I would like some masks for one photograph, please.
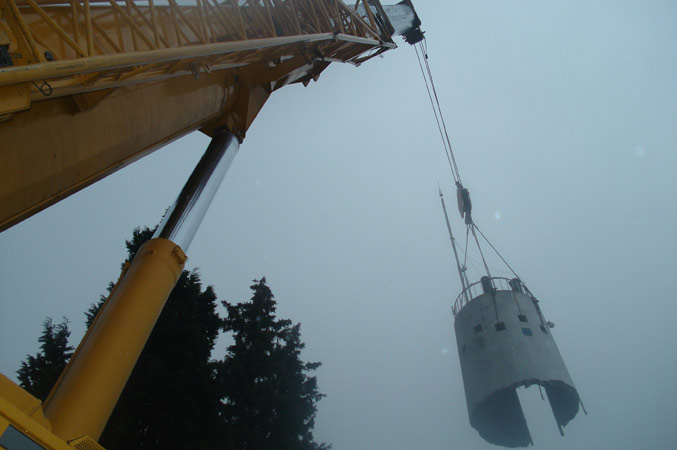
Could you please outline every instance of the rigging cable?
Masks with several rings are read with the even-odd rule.
[[[468,247],[469,233],[472,233],[478,249],[487,274],[491,279],[491,273],[480,244],[476,231],[480,234],[491,248],[509,269],[515,277],[519,278],[515,271],[476,225],[473,220],[471,214],[472,206],[468,189],[464,188],[461,180],[460,173],[455,157],[442,111],[439,99],[428,60],[427,41],[425,37],[418,44],[414,46],[421,73],[423,77],[427,92],[433,111],[438,130],[442,139],[446,157],[457,189],[457,199],[461,216],[465,218],[466,228],[466,239],[463,266],[459,261],[455,246],[455,240],[452,234],[441,190],[440,195],[455,255],[460,278],[464,288],[469,285],[466,272],[467,268]]]
[[[449,138],[445,121],[442,112],[439,100],[428,60],[427,47],[427,42],[424,36],[424,39],[419,44],[424,57],[423,59],[425,63],[426,68],[434,96],[436,105],[438,110],[444,131],[444,138],[446,138],[446,142],[449,150],[449,155],[453,164],[453,170],[455,173],[455,180],[458,185],[462,185],[459,171],[453,152],[451,142]]]
[[[467,262],[470,262],[478,273],[481,272],[475,267],[474,263],[480,263],[472,257],[468,255],[468,237],[470,230],[467,226],[466,231],[466,240],[464,252],[463,268],[465,272]],[[508,267],[508,271],[502,270],[492,266],[488,266],[493,273],[497,273],[496,272],[508,275],[517,275],[511,269],[505,260],[503,260],[507,267]],[[476,230],[484,237],[479,228]],[[492,245],[492,249],[498,254],[498,252]],[[466,276],[466,282],[469,286],[469,283]],[[492,244],[488,241],[489,245]]]
[[[435,103],[433,99],[426,74],[425,74],[417,46],[415,45],[414,47],[418,61],[420,70],[424,80],[429,99],[430,100],[434,115],[440,135],[441,136],[446,155],[452,175],[456,184],[460,183],[460,179],[455,175],[458,171],[454,169],[455,161],[453,163],[452,160],[453,154],[451,153],[451,149],[448,143],[448,136],[445,141],[445,136],[440,123],[441,110],[438,114],[438,111],[435,107]],[[423,57],[427,59],[427,54],[423,53]]]
[[[467,267],[466,262],[468,258],[468,231],[466,228],[466,242],[464,252],[464,257],[463,274],[465,279],[466,285],[470,286],[467,275]],[[471,259],[471,264],[472,262],[472,257]],[[473,266],[474,268],[474,263]]]
[[[519,278],[519,277],[512,267],[510,265],[503,257],[500,253],[493,245],[488,239],[476,225],[474,225],[475,228],[499,257],[503,262],[510,270],[515,277]]]
[[[473,222],[473,224],[468,225],[468,228],[470,228],[473,235],[477,244],[478,249],[482,259],[482,261],[485,267],[485,269],[489,278],[492,278],[488,265],[486,261],[480,245],[479,241],[475,232],[476,227]]]

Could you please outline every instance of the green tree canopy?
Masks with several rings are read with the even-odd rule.
[[[62,322],[55,325],[50,317],[43,321],[43,330],[39,340],[41,350],[35,356],[27,355],[27,360],[21,363],[21,366],[17,373],[21,386],[38,399],[45,400],[73,353],[73,347],[68,345],[68,339],[70,335],[67,318],[63,318]]]
[[[227,353],[219,371],[219,380],[224,390],[223,415],[225,422],[227,448],[235,450],[255,449],[259,450],[326,449],[328,445],[315,443],[312,434],[316,412],[316,403],[324,396],[318,392],[316,377],[306,374],[320,367],[319,362],[305,363],[299,358],[304,345],[301,341],[299,324],[293,325],[290,320],[276,319],[276,301],[264,278],[254,281],[252,298],[250,302],[233,304],[222,302],[229,312],[225,322],[225,330],[233,333],[234,343],[227,348]]]
[[[184,271],[167,301],[99,441],[108,450],[172,449],[281,450],[304,450],[329,449],[328,445],[315,443],[312,436],[317,402],[324,396],[318,391],[316,378],[307,374],[319,367],[321,363],[304,363],[300,357],[304,345],[301,340],[300,325],[275,318],[276,302],[264,278],[254,284],[252,301],[234,305],[224,302],[229,316],[223,320],[216,310],[217,298],[211,286],[203,289],[198,272]],[[73,352],[68,343],[69,332],[67,319],[56,325],[48,318],[43,324],[43,333],[40,338],[41,352],[23,362],[18,372],[23,387],[40,399],[45,399]],[[212,360],[212,352],[221,331],[231,332],[234,341],[223,360]],[[153,229],[135,229],[132,238],[126,244],[130,261],[144,242],[151,238]],[[101,296],[97,304],[92,304],[85,314],[88,328],[105,302],[106,296]]]
[[[100,443],[109,450],[136,449],[193,449],[218,448],[220,398],[214,375],[216,367],[210,357],[223,322],[216,311],[217,298],[212,287],[202,288],[199,273],[183,271],[164,308],[153,330],[101,437]],[[134,229],[132,240],[126,242],[130,261],[143,243],[152,237],[153,229]],[[103,299],[86,312],[89,326],[103,303]]]

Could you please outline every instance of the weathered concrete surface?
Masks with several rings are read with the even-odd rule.
[[[516,392],[516,387],[537,384],[544,387],[560,430],[578,413],[579,397],[536,300],[521,292],[498,290],[477,296],[461,309],[455,318],[455,330],[469,415],[471,424],[487,442],[510,447],[525,446],[533,443]]]

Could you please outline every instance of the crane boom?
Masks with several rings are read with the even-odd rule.
[[[354,6],[331,0],[0,0],[0,159],[0,232],[190,131],[201,130],[213,140],[159,231],[124,268],[122,275],[44,404],[0,374],[0,448],[21,449],[102,449],[97,440],[184,265],[188,245],[236,150],[262,106],[274,91],[291,83],[308,84],[333,61],[359,64],[395,46],[390,36],[401,33],[409,43],[422,38],[418,19],[409,0],[392,7],[395,28],[378,0],[359,0]]]
[[[224,1],[212,0],[125,0],[0,0],[0,65],[0,118],[0,147],[3,164],[0,168],[0,232],[125,166],[177,138],[198,129],[213,137],[214,130],[224,127],[241,139],[272,92],[290,83],[310,83],[333,61],[358,64],[395,46],[390,36],[394,31],[378,2],[363,2],[359,9],[337,0]]]

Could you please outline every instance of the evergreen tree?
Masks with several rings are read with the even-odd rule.
[[[73,353],[73,347],[68,345],[68,339],[70,335],[67,318],[63,318],[62,322],[55,325],[50,317],[43,321],[43,331],[39,339],[41,351],[34,356],[27,355],[27,360],[21,363],[21,367],[17,372],[21,386],[38,399],[45,400]]]
[[[320,363],[305,363],[299,358],[304,345],[300,337],[300,324],[292,325],[291,320],[278,320],[275,315],[276,305],[273,294],[263,279],[254,281],[252,302],[232,304],[223,302],[229,314],[225,321],[225,330],[232,332],[234,343],[228,347],[226,356],[219,371],[219,377],[223,390],[223,413],[226,448],[237,450],[285,450],[326,449],[331,447],[314,442],[312,433],[316,411],[316,403],[324,396],[318,392],[316,378],[306,373],[318,368]]]
[[[184,271],[167,301],[99,441],[107,450],[138,449],[195,449],[216,448],[258,450],[325,450],[331,446],[314,442],[312,433],[317,403],[323,396],[318,390],[316,378],[307,374],[319,367],[321,363],[305,363],[299,358],[304,345],[301,340],[300,325],[275,318],[276,302],[263,277],[252,286],[254,293],[251,302],[232,305],[224,302],[229,317],[223,321],[216,312],[216,296],[211,286],[203,290],[198,272]],[[55,325],[51,319],[45,319],[40,340],[41,350],[37,355],[28,357],[17,372],[22,386],[38,398],[45,399],[73,353],[73,348],[68,345],[68,320]],[[232,332],[234,344],[228,347],[226,357],[222,362],[209,359],[221,330]],[[132,239],[126,243],[130,261],[144,242],[151,238],[153,229],[135,229]],[[102,296],[97,304],[92,304],[86,314],[88,328],[107,297]]]
[[[217,447],[220,429],[219,414],[220,403],[219,391],[215,382],[216,364],[209,359],[222,323],[216,311],[216,296],[211,286],[203,290],[198,272],[184,271],[171,294],[153,330],[101,437],[100,442],[107,450],[138,449],[201,449]],[[152,237],[153,229],[135,230],[131,241],[126,242],[130,261],[143,243]],[[97,305],[92,305],[86,314],[88,327],[103,303],[103,297]]]

